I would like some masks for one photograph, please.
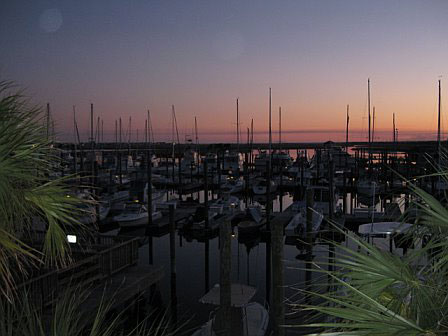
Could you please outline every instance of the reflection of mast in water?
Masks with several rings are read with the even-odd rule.
[[[259,245],[260,239],[260,237],[255,237],[257,238],[243,239],[239,238],[239,242],[240,244],[244,244],[246,248],[246,279],[247,285],[250,285],[250,252],[254,247]]]
[[[205,258],[205,269],[204,276],[205,274],[204,283],[204,291],[206,294],[209,290],[209,239],[206,239],[205,242],[205,254],[204,252]]]

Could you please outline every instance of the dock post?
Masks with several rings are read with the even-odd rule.
[[[305,188],[304,179],[304,158],[301,158],[300,163],[300,191],[299,200],[303,200],[304,192]],[[306,155],[305,158],[306,160]]]
[[[150,160],[151,154],[149,148],[147,151],[147,203],[148,219],[147,234],[152,224],[152,194],[152,169],[151,158]]]
[[[216,316],[214,328],[215,334],[225,336],[230,336],[232,331],[231,328],[231,234],[230,221],[221,221],[219,230],[220,240],[220,307]]]
[[[267,161],[266,165],[267,173],[267,179],[266,198],[266,228],[269,233],[271,229],[270,226],[271,205],[271,180],[270,161]]]
[[[280,208],[280,212],[283,212],[283,166],[281,163],[280,170],[280,175],[279,192],[279,198]]]
[[[209,226],[208,206],[208,171],[207,162],[205,159],[204,164],[204,194],[205,220],[205,229],[207,230]]]
[[[121,151],[120,149],[118,152],[118,162],[119,178],[119,184],[122,185],[122,164]],[[120,144],[120,148],[121,150],[121,145]]]
[[[78,173],[77,158],[77,154],[76,143],[74,143],[73,156],[74,173],[75,177],[77,178]]]
[[[306,238],[307,252],[311,254],[312,240],[312,226],[314,199],[314,194],[313,189],[309,188],[306,191]]]
[[[245,152],[245,154],[243,166],[244,182],[245,180],[244,187],[244,192],[245,204],[247,208],[248,203],[248,199],[249,181],[249,177],[248,156],[249,156],[247,152]]]
[[[330,222],[333,218],[334,212],[334,172],[333,174],[334,168],[334,162],[332,157],[330,153],[329,166],[329,173],[328,171],[329,177],[329,218]]]
[[[346,172],[344,169],[343,174],[343,213],[344,215],[347,214],[347,197],[346,180]]]
[[[204,291],[206,294],[209,290],[209,277],[210,279],[209,272],[209,260],[210,256],[209,249],[209,240],[210,239],[206,238],[205,243],[205,260],[204,285]]]
[[[329,165],[329,187],[330,191],[329,196],[329,213],[328,220],[330,224],[328,229],[331,231],[332,235],[332,241],[334,241],[335,232],[334,228],[330,226],[331,225],[333,225],[334,211],[334,190],[333,192],[334,186],[334,163],[333,158],[330,154]],[[328,254],[329,262],[328,269],[330,272],[333,271],[334,252],[334,244],[330,243],[329,246],[329,256]],[[331,281],[331,279],[328,280]]]
[[[283,269],[283,228],[282,223],[272,223],[271,233],[272,265],[272,304],[273,308],[272,315],[274,323],[273,329],[274,335],[283,336],[285,332],[284,328],[282,326],[284,323],[284,293],[283,282],[284,278]]]
[[[266,229],[267,233],[266,250],[266,299],[270,303],[271,281],[271,248],[270,244],[271,230],[270,219],[271,215],[270,196],[270,164],[269,160],[266,165],[267,165],[267,174],[268,176],[267,181],[266,204]]]
[[[181,158],[179,155],[178,160],[178,189],[179,199],[183,200],[182,199],[183,192],[182,177],[182,171],[181,162]]]
[[[176,282],[176,264],[175,241],[175,232],[174,209],[174,204],[169,204],[169,219],[170,241],[170,268],[171,278],[170,276],[171,282],[171,297],[170,295],[171,303],[171,316],[175,327],[177,323],[177,305]]]
[[[173,150],[171,161],[172,175],[171,173],[172,183],[172,190],[174,194],[175,188],[175,156],[175,151]]]
[[[306,191],[306,248],[305,269],[306,267],[305,274],[305,288],[307,291],[311,291],[311,280],[312,276],[311,272],[312,250],[312,223],[314,200],[314,194],[313,189],[308,188]],[[306,304],[310,303],[310,294],[306,294],[305,300]]]
[[[320,149],[316,149],[317,163],[316,181],[316,184],[318,184],[320,179],[320,172],[321,156],[321,151]]]
[[[218,176],[217,191],[217,198],[219,198],[221,193],[221,173],[222,175],[221,164],[220,151],[218,151],[217,154],[217,172]]]
[[[100,217],[100,210],[98,201],[99,199],[99,193],[98,184],[99,186],[98,179],[98,164],[96,160],[94,160],[92,164],[93,164],[93,172],[94,172],[92,188],[92,193],[96,202],[95,205],[96,219],[95,217],[96,223],[96,225],[99,225]]]

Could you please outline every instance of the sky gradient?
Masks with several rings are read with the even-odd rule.
[[[272,86],[273,130],[278,128],[278,106],[282,106],[282,125],[285,141],[343,140],[344,136],[346,105],[350,103],[350,126],[353,131],[352,140],[367,139],[367,78],[371,79],[371,102],[376,108],[376,123],[378,140],[390,140],[392,136],[392,112],[396,114],[397,127],[401,136],[415,139],[433,137],[437,127],[437,80],[442,78],[442,126],[445,131],[448,127],[445,107],[448,103],[448,1],[380,0],[306,1],[29,1],[3,2],[0,14],[0,78],[14,81],[26,89],[26,93],[38,104],[50,103],[57,130],[62,140],[73,140],[72,106],[76,105],[78,123],[84,142],[87,138],[90,104],[94,104],[95,115],[104,119],[105,140],[113,140],[115,120],[122,117],[124,130],[128,125],[128,117],[132,116],[133,141],[138,127],[141,139],[148,107],[151,112],[156,141],[168,140],[170,136],[171,107],[174,103],[181,139],[192,132],[195,115],[198,119],[200,142],[235,141],[236,100],[239,96],[241,130],[243,140],[253,117],[257,141],[267,141],[268,115],[268,89]]]

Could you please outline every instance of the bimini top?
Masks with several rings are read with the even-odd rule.
[[[375,222],[373,223],[363,224],[359,226],[358,233],[362,235],[382,235],[380,234],[386,235],[395,233],[399,234],[400,233],[406,233],[412,226],[412,224],[399,222]]]
[[[253,287],[241,284],[231,284],[231,306],[236,307],[241,307],[249,303],[255,294],[257,290]],[[215,284],[215,286],[198,301],[206,304],[220,305],[220,288],[219,284]]]

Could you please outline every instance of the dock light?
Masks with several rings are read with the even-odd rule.
[[[77,236],[75,235],[67,235],[67,239],[68,243],[72,244],[76,244],[77,242]]]

